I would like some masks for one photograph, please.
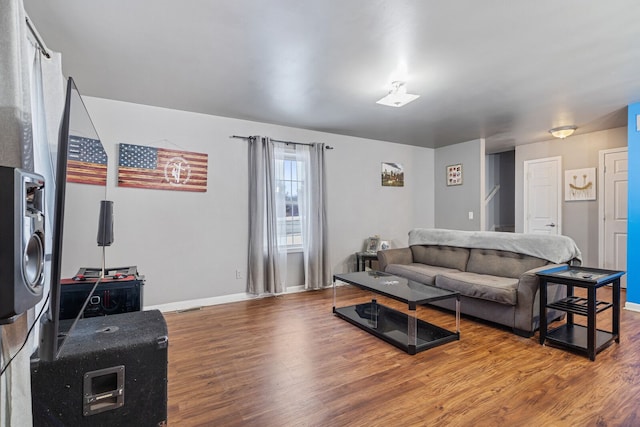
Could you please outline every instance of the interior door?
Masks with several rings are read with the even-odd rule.
[[[524,197],[524,232],[540,234],[561,234],[561,170],[561,157],[548,158],[526,161],[524,163],[525,192]]]
[[[600,243],[599,260],[602,268],[626,271],[627,249],[627,226],[628,212],[627,208],[628,188],[628,162],[627,151],[626,147],[621,149],[605,150],[600,153],[601,186],[600,203],[600,216],[602,220],[600,234]],[[626,274],[621,279],[621,286],[626,287]]]

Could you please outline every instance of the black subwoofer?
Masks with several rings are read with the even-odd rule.
[[[27,172],[17,168],[0,166],[0,312],[0,323],[11,323],[18,316],[37,304],[42,299],[44,284],[45,246],[44,208],[45,198],[44,178],[39,175]]]
[[[153,310],[81,319],[67,339],[57,360],[50,362],[32,360],[31,375],[33,418],[33,426],[134,426],[138,427],[166,425],[167,413],[167,363],[168,341],[166,324],[161,312]]]

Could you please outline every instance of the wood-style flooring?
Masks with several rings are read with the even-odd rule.
[[[411,356],[333,315],[332,290],[323,290],[220,305],[179,313],[165,313],[169,331],[168,426],[574,426],[640,426],[640,313],[622,310],[621,341],[599,352],[594,363],[585,356],[539,343],[537,334],[531,338],[522,338],[505,329],[463,317],[461,321],[461,339]],[[419,317],[450,329],[456,328],[453,313],[420,307]],[[369,298],[370,294],[348,287],[340,288],[339,306]],[[607,329],[610,325],[611,311],[598,314],[598,327]],[[611,291],[606,288],[598,291],[598,299],[610,301]],[[379,297],[379,302],[402,309],[403,305]]]

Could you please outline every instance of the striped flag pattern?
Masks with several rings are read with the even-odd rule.
[[[107,168],[108,158],[100,140],[70,135],[68,142],[67,165],[67,182],[71,182],[96,185],[106,186]]]
[[[206,192],[207,182],[208,154],[207,154],[120,143],[119,148],[118,177],[118,186],[140,188],[200,192]]]

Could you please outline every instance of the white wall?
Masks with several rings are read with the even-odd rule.
[[[398,246],[406,245],[408,232],[412,227],[434,227],[434,180],[433,176],[434,150],[391,143],[147,106],[89,97],[85,97],[85,103],[109,156],[107,195],[114,202],[115,220],[115,243],[107,249],[107,267],[134,265],[146,276],[145,306],[245,293],[246,288],[248,208],[247,193],[247,142],[242,140],[230,139],[230,135],[263,135],[278,139],[306,142],[323,142],[336,148],[327,152],[328,217],[333,272],[338,273],[352,269],[354,252],[362,249],[366,237],[376,234]],[[117,146],[119,142],[207,153],[209,157],[207,193],[198,193],[124,188],[117,187]],[[382,187],[380,177],[382,161],[401,163],[405,171],[405,187]],[[235,270],[241,270],[242,280],[236,279]]]
[[[443,147],[436,149],[434,165],[435,199],[435,226],[439,228],[476,231],[482,229],[485,214],[484,205],[485,160],[484,139],[479,139],[471,141]],[[463,185],[447,186],[446,166],[462,163]],[[473,219],[469,219],[469,212],[473,212]]]
[[[594,167],[598,168],[598,154],[600,150],[627,146],[627,127],[622,127],[608,130],[572,136],[563,140],[557,139],[524,145],[516,147],[515,161],[516,167],[515,223],[517,232],[522,232],[524,228],[524,202],[523,198],[524,186],[523,166],[524,161],[558,156],[562,156],[563,177],[566,170]],[[598,219],[598,200],[593,201],[575,201],[562,203],[562,233],[574,239],[583,254],[583,265],[594,267],[598,267],[598,228],[600,223]]]

